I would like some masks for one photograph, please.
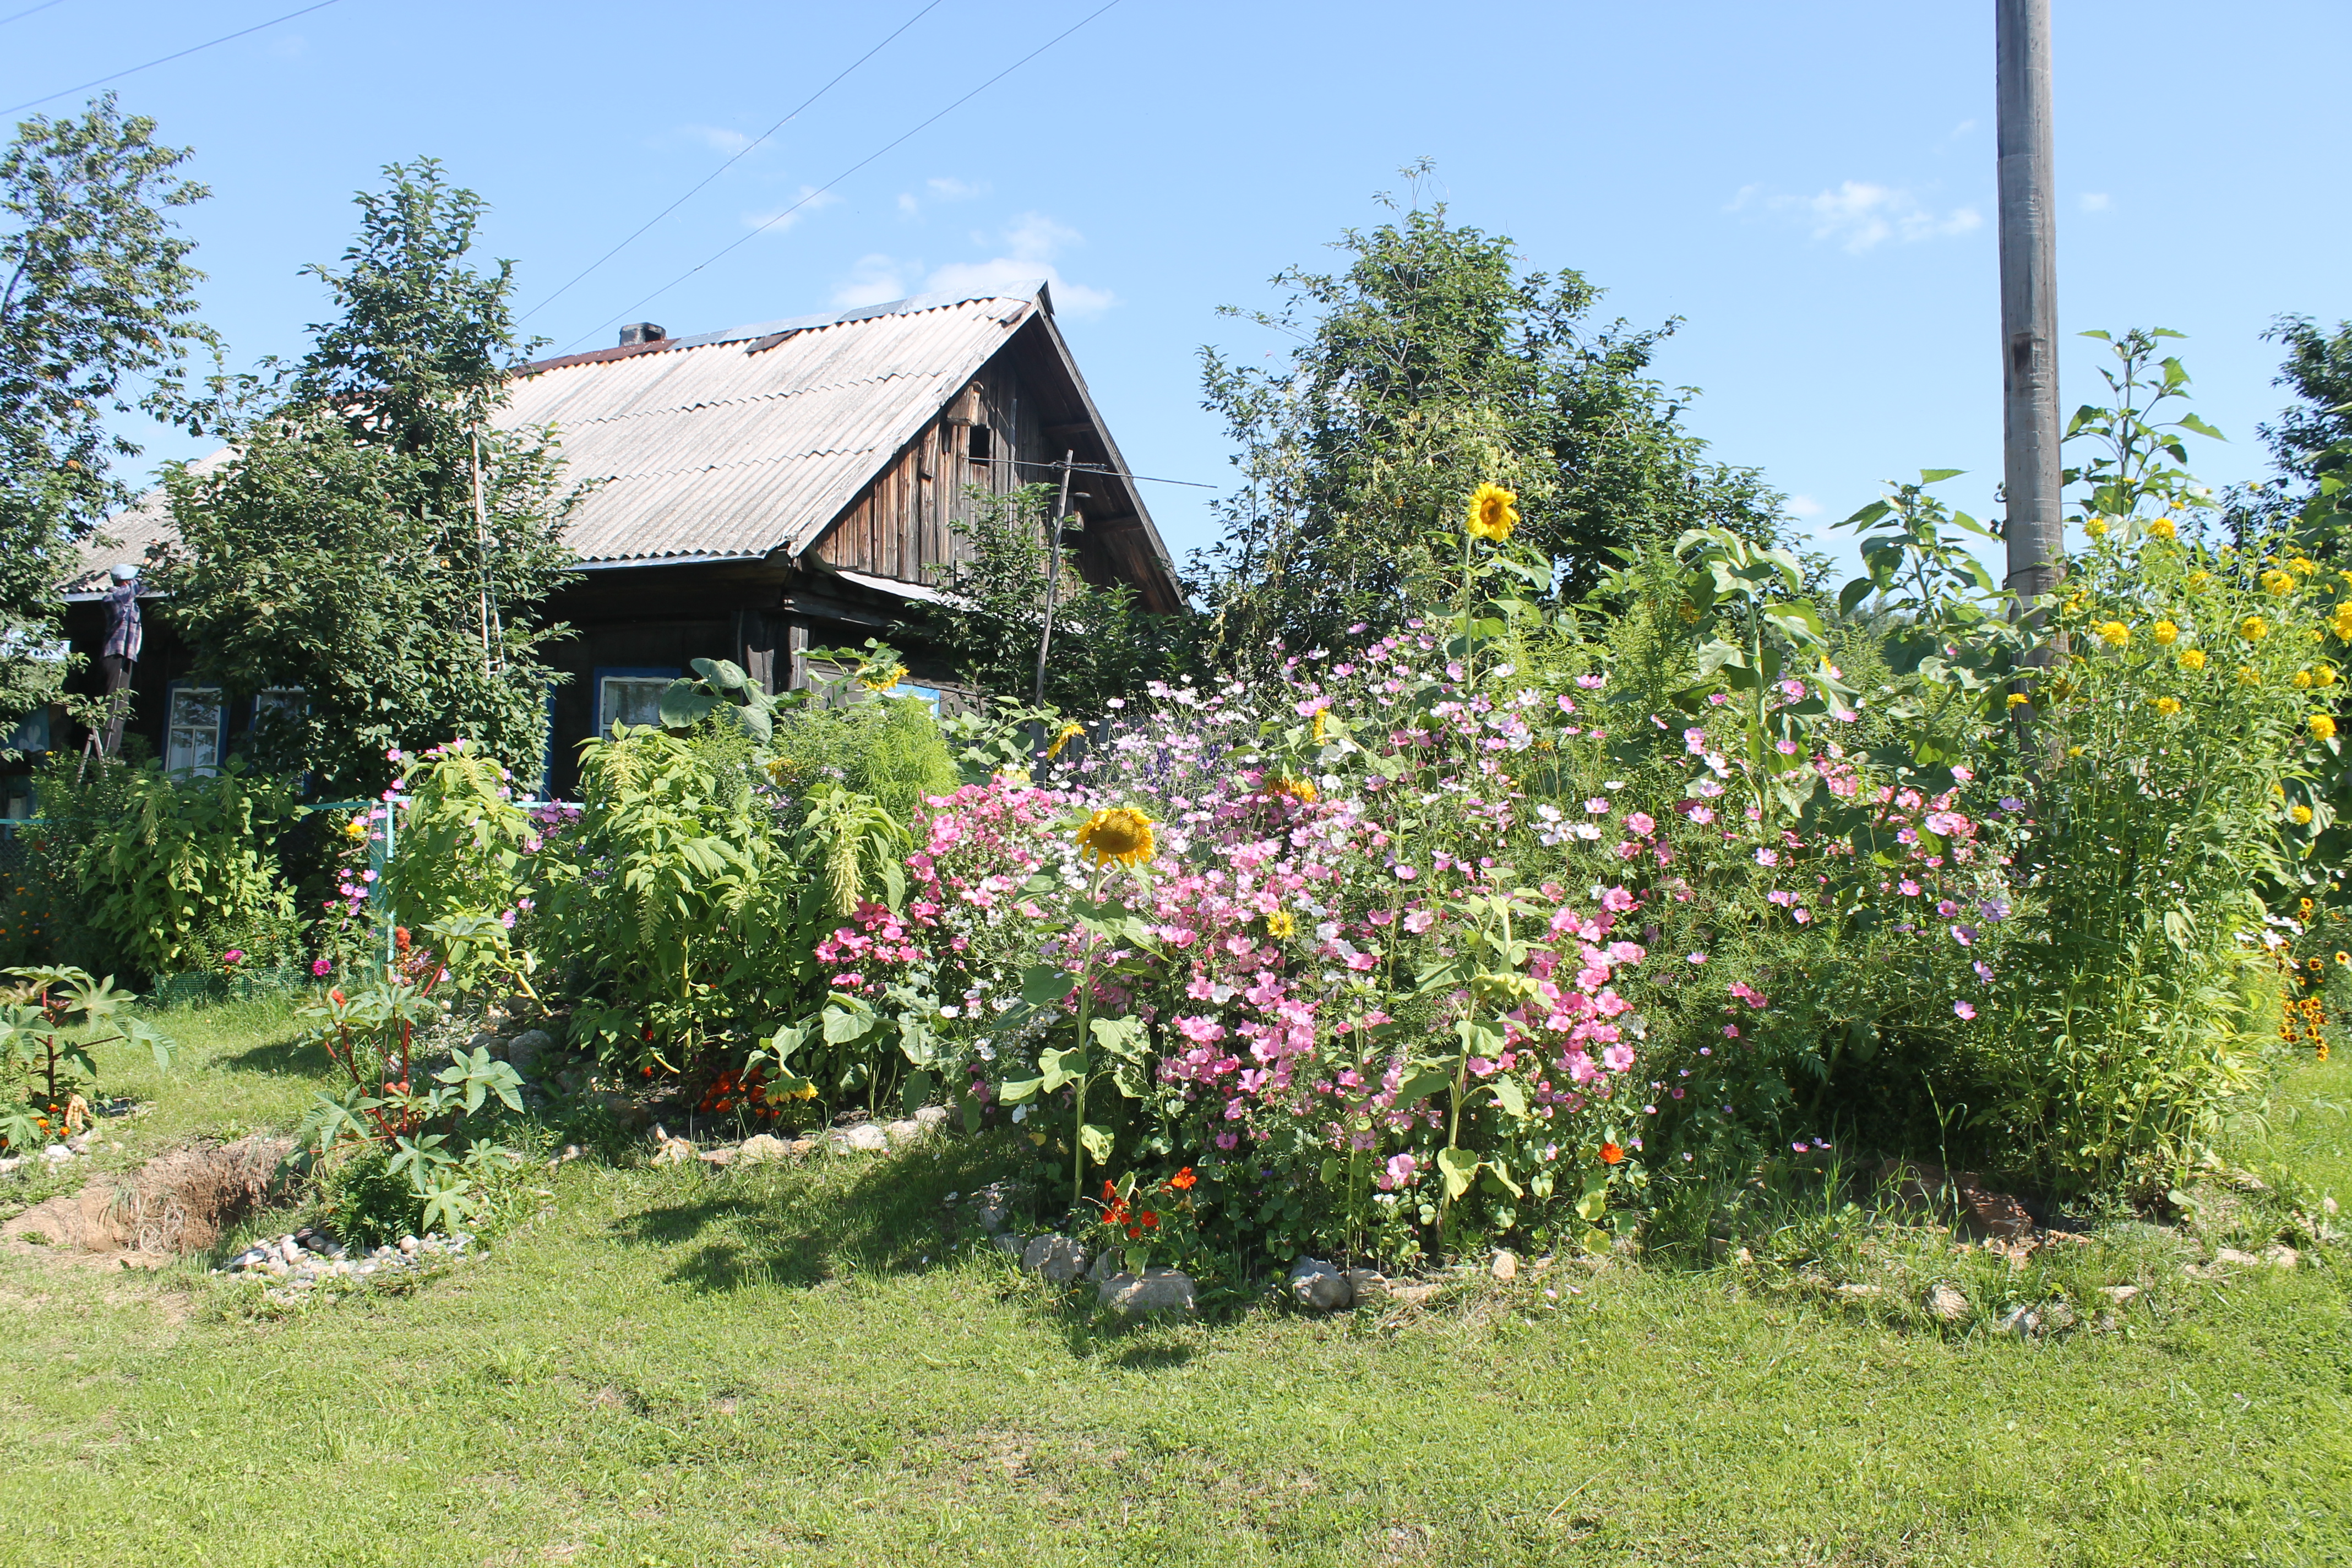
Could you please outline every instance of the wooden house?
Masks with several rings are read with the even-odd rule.
[[[1167,551],[1056,325],[1042,282],[994,295],[944,294],[675,339],[648,322],[624,329],[617,347],[536,362],[519,369],[501,423],[558,426],[571,479],[598,481],[566,528],[579,570],[546,608],[574,630],[549,657],[569,678],[554,691],[549,787],[567,790],[577,742],[619,720],[645,721],[661,689],[698,656],[733,658],[772,691],[807,683],[806,650],[886,636],[912,603],[939,596],[943,565],[968,555],[957,524],[971,521],[973,489],[998,493],[1056,478],[1066,453],[1077,464],[1078,569],[1092,583],[1132,584],[1147,609],[1172,613],[1181,601]],[[131,722],[172,767],[207,767],[233,747],[257,703],[299,700],[299,693],[227,695],[192,680],[193,654],[172,637],[167,615],[149,614]],[[169,538],[170,522],[158,491],[110,523],[66,589],[73,645],[93,654],[106,633],[100,597],[107,568]],[[907,647],[913,691],[952,705],[964,694],[920,644]]]

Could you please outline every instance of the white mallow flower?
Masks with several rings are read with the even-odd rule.
[[[1024,1103],[1016,1107],[1013,1112],[1012,1120],[1016,1124],[1025,1121],[1031,1108],[1028,1104]]]

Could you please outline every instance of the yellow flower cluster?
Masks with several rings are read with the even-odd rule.
[[[2168,618],[2158,620],[2150,629],[2150,635],[2157,643],[2162,646],[2170,646],[2176,642],[2179,634],[2179,627]]]
[[[2168,696],[2154,699],[2153,705],[2158,713],[2166,717],[2179,716],[2182,710],[2182,704],[2178,699]]]
[[[2177,659],[2180,668],[2192,671],[2200,670],[2206,666],[2207,657],[2203,650],[2193,647],[2182,651]]]
[[[2308,725],[2314,738],[2324,742],[2331,739],[2336,734],[2336,725],[2333,717],[2325,713],[2315,713],[2309,717]]]
[[[2268,636],[2271,628],[2268,622],[2261,616],[2248,616],[2242,620],[2238,628],[2240,636],[2248,642],[2260,642]]]
[[[2131,636],[2130,627],[2121,621],[2112,620],[2100,624],[2093,629],[2101,641],[2112,647],[2121,647],[2128,646]]]

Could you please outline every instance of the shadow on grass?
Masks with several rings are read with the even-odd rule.
[[[943,1265],[956,1244],[978,1236],[969,1205],[948,1205],[948,1192],[966,1193],[1004,1173],[1014,1157],[993,1139],[933,1141],[896,1155],[820,1155],[804,1165],[761,1166],[709,1174],[700,1191],[616,1220],[611,1229],[624,1243],[677,1254],[663,1279],[703,1294],[768,1285],[809,1289],[857,1274],[908,1274]]]
[[[309,1079],[323,1079],[332,1070],[334,1064],[321,1045],[289,1039],[273,1041],[251,1047],[243,1051],[215,1058],[216,1066],[236,1071]]]

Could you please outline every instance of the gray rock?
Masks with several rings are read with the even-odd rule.
[[[25,1163],[25,1157],[18,1156],[0,1160],[0,1174],[12,1173],[22,1167]]]
[[[2106,1297],[2117,1307],[2126,1306],[2140,1293],[2141,1288],[2137,1285],[2113,1285],[2100,1288],[2100,1292]]]
[[[737,1163],[745,1164],[786,1161],[790,1156],[790,1146],[785,1141],[767,1133],[759,1133],[746,1140],[736,1152]]]
[[[61,1142],[48,1146],[42,1150],[41,1158],[52,1164],[60,1164],[75,1158],[73,1151]]]
[[[937,1129],[944,1127],[948,1121],[949,1113],[946,1108],[939,1106],[925,1106],[914,1111],[913,1120],[925,1128]]]
[[[412,1235],[402,1237],[398,1243],[398,1250],[404,1255],[413,1256],[418,1251],[421,1245],[419,1238]]]
[[[1031,1240],[1023,1251],[1023,1267],[1057,1286],[1066,1286],[1085,1273],[1088,1263],[1087,1253],[1082,1245],[1067,1237],[1056,1235],[1045,1235]]]
[[[2039,1329],[2045,1332],[2060,1332],[2074,1327],[2077,1320],[2074,1310],[2067,1301],[2060,1300],[2051,1303],[2041,1310]]]
[[[1191,1312],[1194,1309],[1196,1288],[1190,1277],[1176,1269],[1153,1268],[1140,1277],[1121,1271],[1102,1281],[1097,1290],[1100,1303],[1122,1317],[1132,1320],[1158,1314]]]
[[[976,1218],[982,1231],[987,1234],[993,1235],[1003,1232],[1009,1221],[1008,1210],[1003,1205],[992,1202],[982,1206],[977,1212]]]
[[[2263,1260],[2254,1255],[2237,1249],[2224,1247],[2217,1250],[2214,1260],[2217,1264],[2239,1267],[2256,1267]]]
[[[1383,1304],[1390,1299],[1391,1288],[1388,1279],[1377,1270],[1357,1267],[1343,1272],[1349,1288],[1352,1305],[1358,1307]]]
[[[537,1076],[542,1058],[553,1050],[555,1044],[553,1037],[545,1030],[530,1029],[515,1036],[507,1045],[506,1059],[518,1073],[527,1078]]]
[[[921,1123],[912,1120],[901,1120],[887,1123],[883,1131],[890,1145],[903,1145],[919,1138],[929,1130]]]
[[[1996,1331],[2023,1339],[2032,1337],[2041,1327],[2041,1316],[2026,1307],[2019,1306],[2012,1309],[1995,1323]]]
[[[1025,1255],[1026,1242],[1022,1237],[1007,1232],[1002,1232],[991,1236],[990,1241],[997,1249],[1016,1258],[1023,1258]]]
[[[1518,1269],[1518,1263],[1515,1254],[1507,1250],[1496,1250],[1490,1265],[1490,1272],[1493,1278],[1499,1282],[1510,1282],[1516,1279]]]
[[[882,1126],[869,1122],[856,1125],[835,1133],[832,1141],[835,1149],[860,1152],[882,1152],[889,1146],[889,1137]]]
[[[1287,1284],[1291,1296],[1299,1306],[1314,1312],[1338,1311],[1353,1304],[1353,1291],[1346,1276],[1326,1261],[1303,1257],[1295,1261],[1288,1273]]]
[[[1948,1323],[1959,1321],[1969,1316],[1969,1305],[1964,1294],[1948,1284],[1937,1284],[1929,1291],[1925,1303],[1926,1310],[1932,1317]]]
[[[2265,1248],[2262,1256],[2264,1261],[2278,1268],[2292,1270],[2299,1266],[2300,1255],[2296,1249],[2283,1244],[2273,1244]]]

